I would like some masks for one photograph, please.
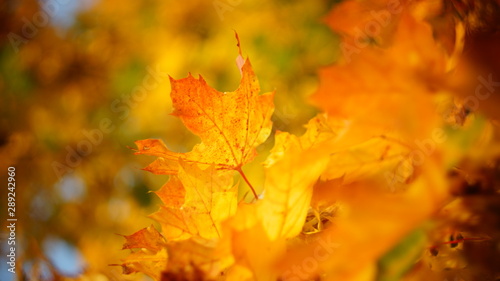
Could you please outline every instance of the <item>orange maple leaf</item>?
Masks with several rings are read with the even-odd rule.
[[[188,129],[201,138],[201,143],[197,144],[189,153],[177,153],[170,150],[161,140],[149,139],[136,141],[137,149],[136,154],[144,154],[160,157],[144,169],[157,174],[165,174],[172,175],[178,172],[178,159],[188,163],[195,163],[205,166],[213,165],[219,170],[234,170],[239,172],[248,183],[241,170],[242,166],[254,159],[257,153],[255,148],[266,140],[270,134],[272,127],[271,116],[274,110],[273,98],[274,92],[259,94],[260,90],[259,84],[248,59],[247,58],[241,68],[242,77],[239,88],[233,92],[220,92],[210,87],[202,77],[195,78],[190,74],[185,78],[177,80],[170,78],[172,90],[171,94],[174,110],[172,114],[180,118]]]
[[[419,21],[407,13],[403,13],[397,21],[398,25],[393,35],[393,43],[384,49],[376,46],[367,46],[363,48],[357,48],[355,53],[345,55],[345,59],[351,62],[346,61],[321,69],[319,73],[320,83],[318,90],[311,98],[313,103],[333,117],[351,120],[356,125],[365,128],[366,135],[370,137],[395,131],[410,139],[414,139],[423,135],[428,135],[430,130],[438,126],[439,118],[435,112],[434,97],[436,93],[449,90],[449,76],[446,69],[446,55],[443,49],[433,39],[432,30],[429,24]]]

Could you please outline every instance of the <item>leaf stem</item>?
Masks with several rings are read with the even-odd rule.
[[[257,193],[256,194],[255,190],[252,185],[249,181],[244,173],[241,168],[242,167],[238,167],[236,170],[242,177],[247,184],[250,188],[256,200],[258,200],[259,199]]]
[[[466,238],[458,239],[450,241],[439,243],[441,244],[431,246],[430,248],[436,248],[440,246],[438,245],[441,245],[454,244],[463,242],[468,241],[483,241],[490,240],[487,238],[478,238],[472,237],[474,238]]]

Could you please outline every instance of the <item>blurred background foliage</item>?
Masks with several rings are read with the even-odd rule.
[[[176,1],[58,0],[5,0],[0,3],[0,101],[2,105],[0,127],[0,182],[6,182],[7,167],[16,166],[17,196],[17,268],[19,280],[148,280],[141,275],[121,276],[121,267],[109,266],[120,261],[128,252],[120,251],[123,240],[118,234],[130,234],[153,223],[146,215],[157,209],[159,199],[149,191],[158,189],[168,178],[149,174],[139,170],[152,159],[134,156],[130,148],[135,140],[161,137],[174,151],[187,152],[198,140],[184,128],[180,121],[171,116],[169,75],[176,79],[184,77],[190,72],[195,75],[202,74],[210,85],[221,91],[233,91],[239,83],[239,73],[235,63],[237,50],[234,32],[238,32],[242,44],[243,54],[250,57],[264,93],[276,89],[274,129],[301,133],[304,125],[317,111],[306,105],[305,98],[314,91],[318,83],[316,71],[320,67],[334,62],[338,54],[338,38],[320,21],[336,1],[321,0],[303,1],[215,1],[193,0]],[[5,259],[6,243],[1,242],[0,277],[2,281],[14,280],[14,275],[8,274]],[[272,139],[264,145],[258,160],[244,169],[251,170],[263,160],[271,145]],[[2,207],[6,201],[6,188],[1,188]],[[258,173],[249,173],[255,177],[252,181],[260,188]],[[6,211],[1,210],[2,225],[6,220]],[[139,96],[137,87],[147,88]],[[84,156],[75,156],[78,149]]]

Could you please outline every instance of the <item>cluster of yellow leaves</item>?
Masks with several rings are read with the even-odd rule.
[[[127,237],[124,249],[133,249],[133,253],[122,264],[125,273],[143,272],[158,280],[398,280],[412,265],[423,250],[420,243],[397,265],[381,264],[382,258],[440,209],[448,198],[448,186],[445,177],[450,160],[442,148],[443,142],[434,137],[446,126],[436,110],[436,103],[440,97],[452,95],[454,81],[449,68],[450,55],[434,40],[432,26],[423,20],[422,10],[429,5],[428,1],[397,1],[400,9],[377,39],[384,44],[368,44],[337,64],[320,70],[320,87],[311,99],[323,112],[310,120],[302,137],[277,131],[274,136],[275,144],[263,166],[265,170],[264,192],[258,196],[241,168],[254,159],[257,147],[271,135],[274,93],[259,94],[259,85],[248,59],[239,67],[243,78],[236,92],[222,93],[210,88],[203,78],[171,79],[174,115],[180,118],[189,130],[200,137],[201,142],[188,153],[173,152],[161,141],[152,139],[137,141],[137,153],[158,157],[145,170],[158,174],[171,175],[169,180],[157,193],[164,204],[151,217],[161,224],[161,233],[151,226]],[[328,20],[333,29],[345,33],[343,45],[371,38],[351,38],[351,29],[356,26],[355,19],[361,19],[359,25],[365,24],[369,12],[364,5],[378,10],[386,1],[352,1],[343,2],[333,10]],[[237,185],[233,181],[234,172],[239,173],[258,199],[252,203],[238,202]],[[423,152],[418,143],[425,139],[433,140],[432,151]],[[353,16],[343,20],[337,15],[349,13]],[[403,163],[409,163],[409,169],[402,169]]]

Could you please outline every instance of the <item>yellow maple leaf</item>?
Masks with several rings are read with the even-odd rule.
[[[267,163],[264,198],[260,203],[259,214],[266,232],[271,240],[275,240],[279,238],[290,238],[300,233],[310,204],[313,185],[324,170],[329,160],[329,155],[321,150],[321,143],[335,137],[334,133],[326,126],[323,118],[319,116],[314,118],[308,123],[306,132],[303,136],[299,137],[285,133],[281,133],[277,135],[275,147]]]
[[[138,272],[143,272],[159,281],[160,275],[158,268],[165,268],[167,263],[168,257],[166,249],[166,242],[162,235],[152,226],[149,226],[138,231],[131,235],[125,236],[126,241],[124,244],[122,249],[129,249],[133,252],[123,260],[122,267],[124,275]]]
[[[290,150],[298,148],[301,151],[312,148],[323,141],[335,138],[337,134],[329,123],[324,115],[318,115],[310,120],[306,126],[306,131],[302,136],[298,138],[290,133],[278,131],[275,134],[275,144],[270,154],[264,163],[264,167],[269,167],[279,160],[287,153],[291,153]]]
[[[184,280],[188,281],[211,280],[215,280],[223,275],[227,267],[232,264],[233,260],[230,247],[229,240],[227,240],[222,243],[216,240],[208,240],[198,237],[192,237],[188,239],[169,242],[167,246],[169,257],[168,265],[164,270],[161,280]]]
[[[214,166],[203,169],[192,163],[186,163],[181,160],[178,175],[171,176],[169,181],[157,194],[166,204],[161,206],[158,212],[151,215],[152,218],[159,222],[162,226],[163,235],[168,239],[173,239],[188,238],[194,235],[204,238],[213,238],[220,237],[220,223],[235,212],[237,200],[236,188],[233,184],[233,180],[229,171],[217,171]],[[165,188],[173,187],[178,190],[182,188],[186,192],[181,206],[179,200],[172,201],[168,196],[170,195]]]

